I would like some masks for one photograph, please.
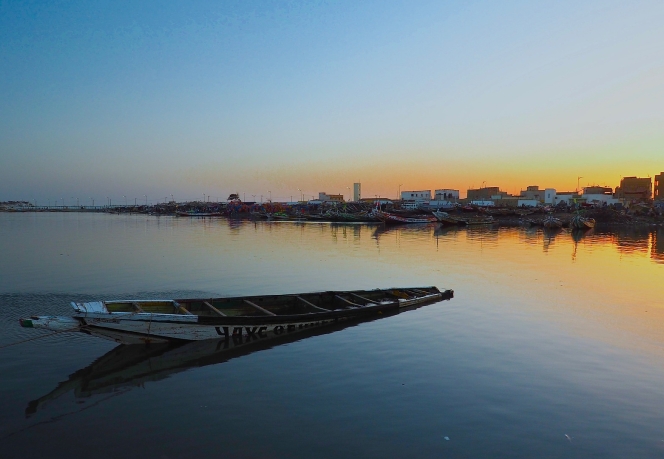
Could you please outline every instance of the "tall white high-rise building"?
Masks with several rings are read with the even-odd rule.
[[[361,183],[354,183],[353,190],[354,190],[353,201],[360,201],[361,197]]]

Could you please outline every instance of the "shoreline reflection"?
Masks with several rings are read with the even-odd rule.
[[[544,252],[548,252],[553,247],[556,240],[566,237],[570,238],[572,243],[572,260],[576,259],[576,254],[579,243],[595,245],[608,245],[614,247],[620,254],[641,255],[646,255],[655,263],[664,264],[664,228],[642,227],[638,226],[632,227],[580,229],[565,229],[561,228],[551,229],[535,227],[522,228],[482,227],[461,227],[427,223],[429,224],[395,225],[383,225],[373,228],[372,236],[378,243],[383,236],[393,236],[398,240],[404,237],[408,239],[435,239],[437,244],[442,240],[456,238],[460,235],[464,235],[465,239],[476,242],[497,244],[499,238],[511,235],[518,238],[527,244],[536,245],[542,244]]]

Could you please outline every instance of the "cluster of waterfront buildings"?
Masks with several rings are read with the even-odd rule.
[[[392,204],[397,201],[401,208],[441,208],[453,203],[474,205],[484,207],[522,207],[557,206],[562,203],[568,205],[585,203],[597,206],[612,205],[619,205],[627,207],[635,203],[646,203],[664,207],[664,171],[652,178],[648,177],[623,177],[619,186],[614,189],[607,186],[589,186],[573,191],[558,191],[553,188],[540,189],[539,186],[529,186],[517,195],[511,195],[496,186],[483,187],[467,190],[466,198],[461,199],[459,190],[446,188],[431,190],[399,190],[399,198],[395,200],[376,196],[368,198],[362,198],[360,182],[353,185],[353,202]],[[343,195],[320,192],[318,199],[285,203],[290,205],[303,204],[329,204],[346,202]],[[0,202],[0,211],[25,210],[37,206],[25,201]],[[112,206],[87,206],[86,210],[99,210],[106,208],[123,206]],[[239,194],[230,194],[228,201],[239,201]],[[77,206],[70,209],[82,209],[85,207]],[[64,208],[69,209],[69,206],[54,206]],[[170,204],[178,206],[173,200]],[[41,206],[46,209],[52,206]]]
[[[584,203],[596,205],[618,205],[629,206],[635,203],[649,203],[654,202],[664,204],[664,171],[654,177],[654,188],[652,177],[626,177],[622,178],[619,186],[614,189],[607,186],[589,186],[573,191],[558,191],[553,188],[540,189],[539,186],[529,186],[518,195],[511,195],[496,186],[468,189],[466,198],[460,199],[460,190],[452,189],[422,190],[408,190],[400,191],[401,206],[416,208],[425,205],[432,207],[441,207],[451,202],[488,207],[534,207],[544,205],[556,206],[562,203],[569,205]],[[357,202],[363,201],[378,202],[382,204],[390,203],[394,200],[379,197],[369,198],[361,198],[361,183],[355,183],[353,200]],[[344,195],[337,195],[321,192],[318,199],[309,203],[338,202],[344,202]]]

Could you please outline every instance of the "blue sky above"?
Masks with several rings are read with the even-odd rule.
[[[0,2],[0,199],[46,199],[131,196],[156,201],[172,194],[184,200],[209,195],[223,199],[232,191],[287,199],[300,188],[313,195],[319,191],[344,192],[360,179],[366,194],[395,195],[398,183],[405,188],[462,188],[488,182],[513,192],[530,184],[574,189],[579,174],[594,182],[616,185],[620,175],[652,175],[664,169],[664,3],[658,2],[136,2]]]

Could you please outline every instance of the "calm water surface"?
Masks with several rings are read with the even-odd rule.
[[[527,229],[444,229],[434,225],[386,229],[382,226],[251,222],[86,214],[0,214],[0,347],[49,333],[19,328],[18,317],[36,314],[69,314],[68,302],[95,299],[236,295],[426,285],[455,289],[454,299],[362,324],[280,342],[227,350],[210,343],[172,349],[116,347],[114,343],[80,334],[57,334],[0,349],[0,458],[92,457],[101,458],[310,458],[314,457],[585,458],[664,457],[664,230],[647,228],[573,234],[566,231],[553,234]]]

